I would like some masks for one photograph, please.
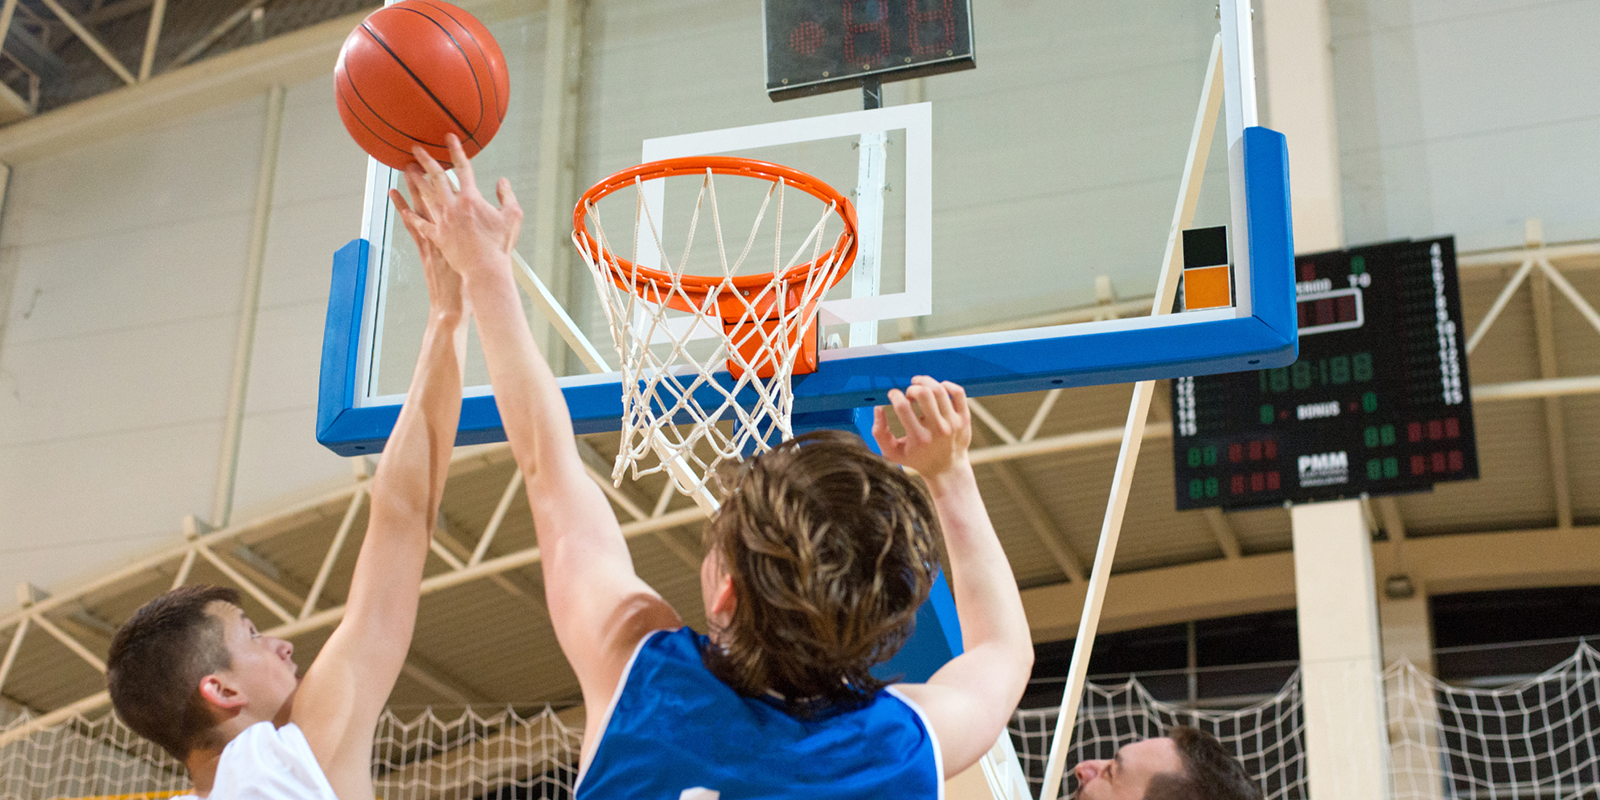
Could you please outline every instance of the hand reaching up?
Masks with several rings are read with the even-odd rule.
[[[971,420],[964,388],[951,382],[938,382],[927,376],[917,376],[906,391],[890,390],[888,397],[905,431],[905,436],[895,437],[889,429],[886,407],[876,407],[873,433],[886,459],[915,470],[923,476],[932,491],[938,492],[948,477],[970,471],[968,456],[972,433]]]
[[[408,228],[413,228],[435,244],[454,268],[469,282],[480,276],[509,275],[508,257],[516,243],[522,222],[522,211],[507,179],[501,177],[496,186],[499,209],[490,204],[477,189],[471,165],[454,133],[446,137],[461,187],[454,187],[442,167],[419,146],[412,149],[421,167],[407,169],[407,181],[413,188],[413,196],[420,195],[427,216],[415,211],[401,211]]]
[[[426,207],[421,202],[416,173],[406,172],[405,177],[411,197],[418,200],[418,207],[414,210],[397,189],[390,189],[389,196],[418,249],[429,294],[432,313],[465,316],[466,312],[460,275],[453,270],[442,252],[417,226],[433,222]]]

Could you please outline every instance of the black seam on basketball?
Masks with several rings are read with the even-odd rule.
[[[383,41],[377,32],[366,25],[366,21],[362,21],[362,29],[366,30],[366,34],[373,38],[373,42],[378,42],[379,47],[384,48],[384,53],[389,53],[389,58],[395,59],[395,64],[400,64],[400,69],[405,70],[405,75],[411,75],[411,79],[426,93],[428,98],[434,100],[434,106],[438,106],[438,110],[445,112],[445,117],[450,117],[450,122],[456,123],[456,129],[463,133],[467,133],[467,125],[461,125],[461,121],[452,113],[431,89],[427,87],[427,83],[422,83],[422,78],[419,78],[416,72],[411,72],[411,67],[400,59],[400,55],[390,48],[389,43]],[[434,22],[436,27],[439,23],[427,18],[427,14],[416,14],[416,11],[405,10],[407,8],[397,8],[397,11],[405,11],[425,19],[430,22]],[[477,144],[477,139],[472,138],[472,134],[467,134],[467,139]],[[483,103],[483,98],[479,98],[478,103],[481,107]],[[467,53],[461,53],[461,58],[466,58]],[[353,79],[349,86],[354,86],[355,83]],[[483,149],[482,144],[478,144],[478,149]],[[456,50],[460,49],[462,45],[456,45]],[[449,41],[454,44],[454,37]],[[440,30],[443,30],[443,26],[440,26]],[[398,131],[401,128],[394,128]],[[445,35],[450,35],[447,31]],[[364,98],[362,102],[366,102]]]
[[[371,133],[377,143],[389,148],[408,157],[415,158],[412,154],[387,141],[381,134],[371,128],[355,111],[347,99],[341,95],[339,98],[340,102],[347,107],[351,108],[351,115],[361,127]]]
[[[481,150],[483,145],[476,140],[476,128],[469,130],[445,105],[393,50],[363,21],[362,25],[373,37],[395,60],[449,118],[464,135],[466,139],[473,142]],[[473,75],[474,87],[479,96],[480,112],[480,120],[483,115],[483,105],[482,90],[476,72],[472,67],[470,59],[454,36],[435,20],[414,10],[397,7],[394,11],[414,14],[434,25],[446,36],[457,49]]]
[[[443,143],[436,143],[418,138],[397,127],[376,110],[364,97],[347,69],[345,73],[345,82],[349,87],[351,91],[372,116],[400,136],[411,142],[441,149],[447,150],[447,145]],[[372,128],[362,121],[363,126],[387,145],[396,146],[380,133]],[[410,153],[406,148],[399,148],[403,152]],[[354,114],[355,109],[352,104],[351,109]],[[357,116],[358,121],[362,120]]]
[[[475,36],[470,36],[471,32],[467,28],[455,15],[451,13],[452,6],[430,0],[422,0],[422,4],[434,9],[448,17],[469,34],[471,40],[486,65],[492,67],[492,62],[483,49],[482,45]],[[494,101],[488,105],[493,109],[498,121],[503,122],[505,117],[499,110],[498,86],[494,80],[494,76],[490,74],[488,84],[494,91]],[[480,103],[482,93],[480,87]],[[469,68],[471,68],[471,63],[469,59]]]
[[[483,88],[484,83],[459,39],[444,26],[429,16],[410,9],[398,9],[418,14],[436,25],[445,36],[449,37],[460,53],[473,77],[474,86],[477,90],[480,109],[480,123],[468,136],[476,143],[478,131],[482,126],[482,120],[487,117]],[[442,5],[423,0],[420,4],[442,14],[453,22],[466,33],[487,66],[488,58],[463,24]],[[498,112],[498,103],[492,104],[497,120],[503,121]],[[491,74],[488,79],[489,86],[495,85]],[[497,99],[499,93],[496,87],[495,94]],[[484,144],[479,143],[480,150]]]

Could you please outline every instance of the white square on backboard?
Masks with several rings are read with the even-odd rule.
[[[932,144],[931,103],[922,103],[648,139],[643,141],[642,162],[701,155],[731,155],[743,150],[903,130],[905,145],[905,245],[904,290],[898,293],[824,301],[820,306],[822,324],[840,324],[922,316],[932,313]],[[662,201],[660,184],[646,184],[646,191],[655,190],[655,197],[645,199],[658,219]]]

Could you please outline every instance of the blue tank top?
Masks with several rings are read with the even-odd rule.
[[[918,708],[894,689],[881,690],[867,706],[808,721],[789,716],[774,702],[739,695],[704,667],[699,648],[705,639],[687,628],[648,634],[624,673],[593,759],[578,778],[575,800],[690,800],[747,800],[789,798],[844,800],[942,799],[944,785],[937,740]]]

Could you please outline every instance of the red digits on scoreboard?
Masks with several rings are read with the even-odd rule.
[[[845,28],[844,45],[845,57],[852,67],[867,67],[875,63],[880,63],[887,58],[891,51],[891,33],[888,21],[887,0],[845,0],[842,4],[842,20]],[[876,51],[869,55],[857,49],[857,40],[862,37],[877,39]],[[869,19],[858,22],[856,8],[859,3]]]
[[[956,22],[954,8],[954,0],[906,0],[912,49],[915,54],[921,56],[944,55],[954,47],[956,34]],[[943,32],[941,37],[924,40],[924,27],[930,24],[938,24]],[[926,6],[933,6],[932,10],[927,10]]]

